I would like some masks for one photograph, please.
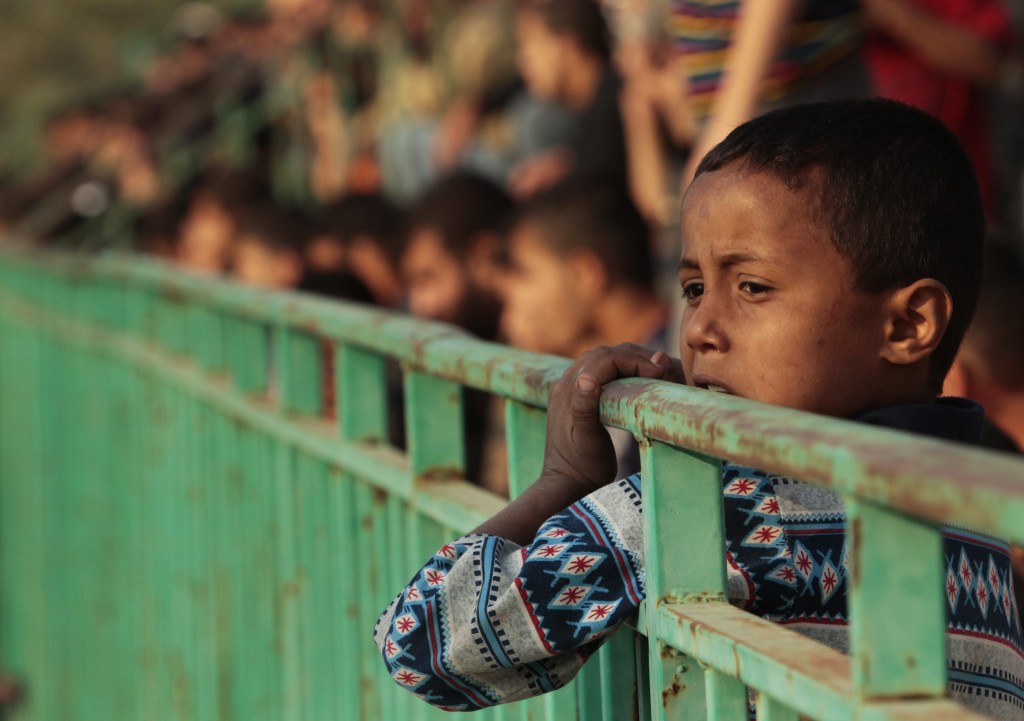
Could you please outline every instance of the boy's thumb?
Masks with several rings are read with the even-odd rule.
[[[599,384],[595,378],[585,374],[581,374],[576,381],[576,385],[579,390],[586,394],[594,394],[599,388]]]
[[[582,374],[575,380],[575,391],[572,395],[571,404],[571,411],[575,423],[593,424],[599,422],[599,413],[600,383],[593,376]]]

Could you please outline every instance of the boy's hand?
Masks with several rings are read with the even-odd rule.
[[[600,421],[599,406],[601,390],[604,385],[620,378],[639,377],[685,383],[680,363],[663,352],[654,352],[634,344],[622,344],[617,346],[596,348],[581,355],[553,386],[549,398],[547,431],[544,464],[541,477],[546,480],[567,479],[580,486],[585,495],[615,480],[616,458],[609,434]]]
[[[581,355],[553,386],[550,393],[544,466],[539,479],[497,514],[473,531],[501,537],[526,547],[533,541],[537,531],[546,520],[602,486],[615,480],[616,459],[608,433],[600,422],[599,411],[600,390],[603,385],[619,378],[640,377],[685,382],[680,364],[663,352],[655,352],[630,344],[598,348]]]

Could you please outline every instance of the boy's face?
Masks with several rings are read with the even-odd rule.
[[[280,290],[296,287],[301,276],[301,266],[296,253],[271,247],[267,242],[258,236],[242,234],[234,250],[232,274],[235,279],[244,284],[256,287]]]
[[[734,395],[777,405],[840,417],[850,417],[886,403],[886,364],[879,354],[885,339],[885,306],[888,293],[869,294],[855,289],[852,264],[838,253],[825,230],[813,217],[816,189],[807,185],[795,192],[767,173],[749,173],[732,165],[698,176],[687,191],[681,208],[682,254],[680,274],[684,303],[680,341],[684,370],[691,385],[716,388]]]
[[[509,241],[509,270],[505,284],[505,301],[502,324],[511,345],[528,350],[566,356],[574,356],[592,328],[590,300],[580,287],[579,276],[571,261],[556,254],[545,243],[538,229],[525,222],[513,232]]]
[[[469,277],[461,262],[446,249],[441,238],[436,231],[429,229],[417,229],[412,232],[409,243],[402,256],[401,263],[410,311],[417,316],[461,325],[465,310],[466,299],[469,293]]]
[[[531,94],[541,99],[556,102],[560,99],[563,68],[565,64],[563,47],[565,41],[550,31],[538,15],[530,11],[521,11],[518,15],[516,23],[517,47],[517,65],[524,82]]]
[[[209,273],[219,273],[224,270],[229,260],[235,232],[234,222],[229,214],[215,201],[200,197],[193,202],[182,226],[178,246],[178,255],[179,261],[194,271]]]

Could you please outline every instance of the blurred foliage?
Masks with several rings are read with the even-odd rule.
[[[181,0],[0,0],[0,177],[31,170],[39,158],[38,131],[46,116],[65,105],[136,83],[146,63],[172,37],[175,11],[185,3]],[[226,13],[250,10],[263,4],[258,0],[215,0],[210,3]]]

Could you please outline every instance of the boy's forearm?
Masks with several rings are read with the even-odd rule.
[[[571,480],[560,477],[542,476],[497,514],[476,528],[473,532],[501,537],[514,542],[521,546],[528,546],[534,539],[539,528],[547,519],[578,501],[592,491]]]

